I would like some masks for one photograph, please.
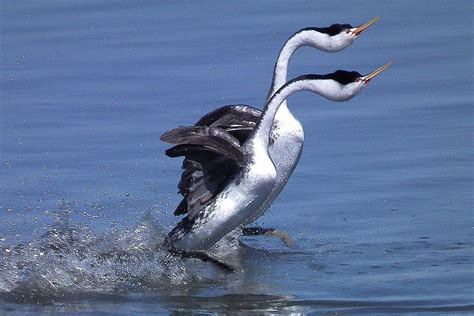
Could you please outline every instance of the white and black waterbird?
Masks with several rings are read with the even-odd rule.
[[[170,157],[186,156],[183,165],[183,172],[178,186],[179,192],[184,196],[173,214],[179,215],[188,213],[192,216],[211,200],[226,186],[237,169],[234,158],[207,149],[211,146],[209,136],[202,139],[196,133],[187,144],[174,146],[165,152]],[[302,151],[304,139],[303,125],[292,115],[285,100],[277,112],[271,128],[269,154],[275,165],[277,176],[275,185],[258,212],[251,218],[246,218],[244,224],[248,224],[265,212],[283,188],[296,167]],[[328,27],[309,27],[300,30],[290,37],[281,49],[274,68],[272,84],[268,94],[267,101],[286,82],[289,62],[292,56],[297,49],[304,46],[310,46],[326,52],[338,52],[350,46],[361,33],[378,20],[377,17],[357,27],[346,24],[334,24]],[[245,142],[255,127],[261,115],[261,111],[253,107],[245,105],[228,105],[208,113],[197,122],[196,126],[220,127],[236,138],[240,146]],[[273,229],[254,227],[243,229],[244,234],[251,234],[274,233]],[[176,144],[173,139],[167,138],[163,140]]]
[[[172,230],[165,239],[165,245],[170,252],[185,257],[195,257],[227,267],[222,261],[204,252],[224,236],[242,224],[249,218],[253,218],[268,198],[275,186],[278,177],[276,168],[269,154],[269,149],[271,142],[271,133],[277,111],[290,94],[303,90],[311,91],[333,101],[344,102],[356,96],[367,84],[371,80],[387,68],[389,63],[364,76],[357,72],[351,72],[339,70],[333,73],[322,75],[313,74],[300,76],[287,82],[270,98],[262,112],[258,122],[245,142],[241,146],[238,139],[223,129],[218,127],[199,126],[183,127],[170,130],[162,136],[163,140],[188,147],[188,154],[192,159],[194,137],[198,142],[200,146],[205,146],[208,151],[217,153],[230,159],[236,167],[227,184],[210,200],[199,209],[188,213]]]

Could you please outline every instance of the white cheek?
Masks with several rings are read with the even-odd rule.
[[[336,52],[344,49],[351,45],[354,41],[354,39],[351,35],[344,32],[342,33],[332,37],[331,40],[331,51]]]
[[[329,100],[337,102],[342,102],[347,101],[351,99],[359,93],[363,87],[363,82],[356,82],[349,84],[343,85],[333,80],[316,80],[311,83],[309,90],[319,94]]]
[[[344,94],[344,90],[342,86],[338,83],[336,81],[330,80],[320,80],[322,81],[318,81],[313,84],[313,91],[318,91],[318,93],[327,99],[333,101],[340,102],[345,101]]]
[[[339,102],[343,102],[347,101],[351,99],[359,93],[362,87],[361,83],[357,82],[345,85],[342,85],[334,81],[328,81],[325,86],[325,88],[328,93],[327,98],[333,101]]]
[[[363,87],[363,83],[361,82],[355,82],[344,86],[344,89],[342,89],[341,101],[347,101],[351,99],[357,95],[358,94],[359,94]]]

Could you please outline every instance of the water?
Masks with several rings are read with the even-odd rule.
[[[0,313],[74,312],[131,313],[241,312],[297,314],[316,312],[338,313],[433,312],[471,313],[474,309],[473,297],[472,126],[472,5],[468,2],[364,2],[361,6],[348,1],[333,4],[270,2],[254,3],[134,2],[24,2],[1,3],[1,109],[0,292]],[[175,193],[181,161],[165,158],[159,136],[169,128],[190,123],[221,104],[244,103],[261,106],[270,83],[272,67],[281,45],[295,31],[306,26],[326,26],[336,22],[358,25],[378,15],[382,18],[348,49],[336,54],[325,54],[306,47],[296,53],[290,67],[291,76],[310,72],[325,73],[338,69],[355,70],[365,74],[393,58],[396,63],[352,101],[338,105],[306,92],[291,97],[290,105],[305,127],[306,143],[300,165],[270,212],[258,223],[290,232],[296,243],[291,249],[270,238],[246,238],[241,246],[231,237],[214,251],[238,267],[238,272],[228,275],[195,261],[168,260],[156,247],[177,220],[171,213],[180,197]]]

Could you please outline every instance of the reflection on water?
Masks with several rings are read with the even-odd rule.
[[[469,41],[474,31],[465,23],[471,19],[472,9],[468,2],[443,3],[423,2],[366,3],[356,6],[351,2],[295,4],[281,1],[255,7],[250,3],[171,3],[114,1],[105,3],[71,2],[58,3],[6,2],[1,4],[0,155],[0,312],[55,312],[153,313],[223,312],[303,314],[314,311],[339,313],[422,312],[472,312],[473,275],[472,186],[472,48]],[[306,141],[301,163],[278,201],[261,223],[289,232],[297,241],[292,249],[271,238],[244,238],[241,245],[233,235],[212,250],[239,268],[236,274],[227,274],[194,260],[167,258],[158,245],[177,219],[170,215],[179,199],[175,191],[181,162],[163,157],[165,146],[157,137],[169,128],[190,123],[221,104],[246,103],[261,107],[270,83],[272,67],[279,49],[288,36],[302,27],[345,23],[358,24],[380,15],[381,19],[346,51],[331,55],[305,48],[296,53],[290,65],[291,76],[312,72],[327,73],[341,68],[365,73],[393,58],[396,63],[354,101],[336,105],[309,94],[297,95],[288,102],[305,127]]]

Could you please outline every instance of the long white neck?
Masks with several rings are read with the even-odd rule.
[[[286,83],[287,79],[289,62],[292,56],[297,49],[303,46],[311,46],[320,50],[327,51],[330,40],[328,34],[323,34],[313,30],[304,30],[293,35],[285,44],[282,48],[279,55],[274,68],[273,79],[269,92],[267,96],[267,100],[279,89]]]
[[[308,90],[324,96],[326,86],[324,82],[326,80],[298,80],[289,83],[275,93],[265,107],[259,122],[254,130],[254,132],[250,139],[253,144],[257,144],[268,148],[271,129],[274,121],[275,116],[282,103],[293,93],[303,90]]]

